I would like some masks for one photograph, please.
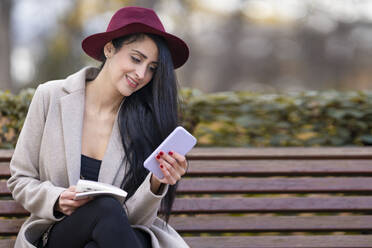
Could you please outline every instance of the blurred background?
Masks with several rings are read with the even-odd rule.
[[[154,8],[163,22],[167,31],[182,37],[190,45],[191,55],[187,64],[177,71],[181,86],[195,88],[207,92],[250,90],[258,92],[296,92],[306,90],[372,90],[372,1],[368,0],[171,0],[140,0],[136,1],[106,0],[0,0],[0,89],[16,92],[23,88],[32,87],[48,80],[63,78],[87,65],[98,65],[95,61],[84,54],[80,45],[83,38],[94,33],[105,31],[111,16],[120,7],[132,5]]]

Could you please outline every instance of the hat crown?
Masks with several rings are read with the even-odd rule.
[[[106,44],[114,39],[128,35],[139,33],[152,34],[162,37],[166,43],[172,57],[173,65],[175,69],[183,65],[189,57],[189,50],[185,42],[176,36],[166,32],[157,14],[151,9],[140,7],[130,6],[132,7],[125,7],[118,10],[112,17],[107,28],[106,32],[99,33],[91,35],[83,40],[82,45],[83,50],[91,57],[99,61],[104,61],[104,55],[103,51],[105,44]]]
[[[113,31],[121,28],[130,24],[137,23],[141,23],[161,31],[166,32],[159,18],[153,10],[151,9],[140,7],[125,7],[118,10],[111,19],[106,31]]]

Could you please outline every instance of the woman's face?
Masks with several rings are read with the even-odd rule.
[[[150,82],[157,68],[158,54],[158,50],[154,41],[145,35],[144,39],[138,40],[128,44],[123,44],[119,51],[116,51],[111,42],[105,45],[105,52],[107,53],[108,57],[106,64],[110,81],[118,92],[123,96],[128,96],[140,89]]]

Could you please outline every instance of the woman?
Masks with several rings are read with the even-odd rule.
[[[174,198],[176,185],[187,169],[185,157],[173,151],[162,151],[156,156],[164,176],[163,180],[158,178],[143,167],[143,162],[161,142],[177,125],[177,88],[174,70],[186,62],[189,52],[186,44],[180,39],[166,32],[155,12],[149,9],[137,7],[127,7],[116,11],[108,26],[107,31],[87,37],[82,44],[84,51],[90,56],[103,62],[100,69],[89,67],[85,68],[63,80],[52,81],[39,85],[33,98],[10,164],[11,174],[8,184],[14,199],[32,214],[23,225],[17,238],[15,247],[150,247],[154,248],[167,247],[188,247],[181,237],[167,223]],[[92,199],[74,200],[76,183],[81,178],[117,185],[129,193],[123,206],[112,197],[100,197]],[[159,208],[165,216],[166,222],[156,217]]]

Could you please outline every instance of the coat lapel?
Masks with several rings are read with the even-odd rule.
[[[83,119],[84,113],[85,89],[86,72],[88,68],[85,68],[80,71],[68,77],[64,83],[64,89],[68,94],[60,99],[61,106],[61,114],[65,151],[67,169],[70,185],[76,185],[76,184],[80,177],[81,152]]]
[[[64,83],[64,89],[68,94],[60,99],[63,131],[63,133],[68,176],[70,185],[76,185],[76,184],[80,177],[81,155],[82,135],[83,121],[85,105],[85,87],[86,79],[90,80],[95,78],[98,73],[97,68],[85,68],[67,78]],[[99,181],[112,184],[114,181],[118,171],[120,168],[122,159],[124,156],[124,150],[121,141],[119,127],[117,123],[118,113],[117,113],[109,141],[103,158],[99,175]]]
[[[66,96],[61,99],[61,110],[62,116],[63,134],[64,140],[67,169],[69,180],[70,185],[75,185],[80,177],[81,148],[82,140],[82,131],[84,108],[84,91],[77,91]]]
[[[117,113],[112,130],[111,136],[104,155],[101,165],[98,181],[111,184],[114,184],[116,177],[120,174],[118,173],[122,165],[124,155],[124,150],[121,139],[121,136],[117,120],[119,115]]]

